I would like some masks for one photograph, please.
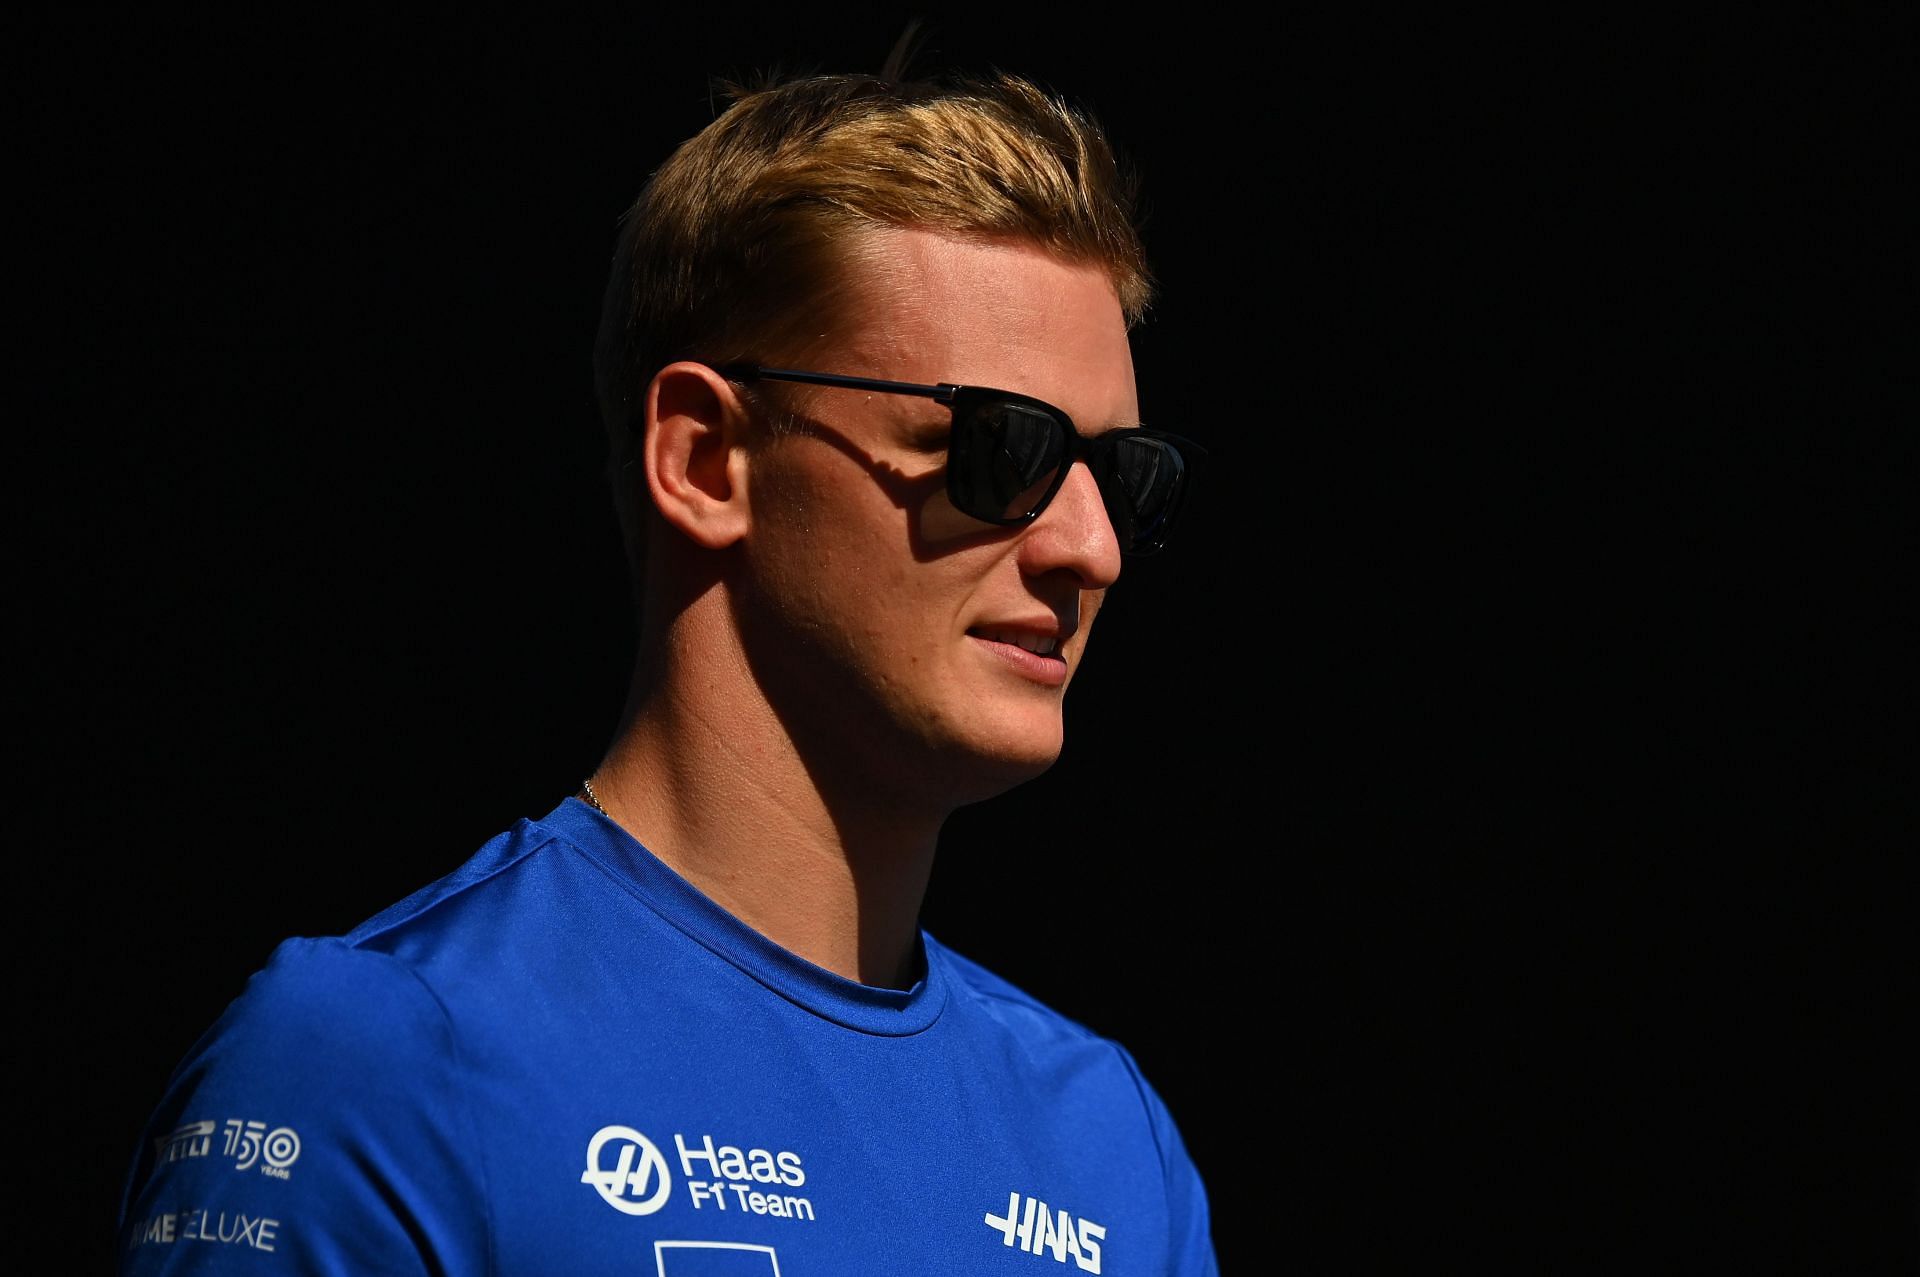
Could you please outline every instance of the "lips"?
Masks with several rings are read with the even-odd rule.
[[[985,626],[969,629],[969,633],[985,640],[1019,647],[1036,655],[1054,656],[1062,640],[1056,636],[1033,631],[1005,627]]]

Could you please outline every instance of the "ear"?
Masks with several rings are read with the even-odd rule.
[[[665,521],[702,547],[718,550],[743,538],[749,525],[744,442],[747,414],[731,384],[705,364],[683,361],[667,365],[652,379],[647,392],[642,462],[653,503]]]

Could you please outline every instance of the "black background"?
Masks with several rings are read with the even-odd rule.
[[[1909,232],[1888,175],[1913,153],[1894,123],[1912,52],[1884,22],[1829,13],[1756,29],[1754,13],[1637,20],[1599,9],[1496,22],[1372,13],[1140,20],[973,6],[935,10],[918,70],[1009,68],[1089,104],[1144,176],[1146,240],[1162,295],[1135,343],[1146,420],[1208,441],[1222,461],[1178,553],[1127,567],[1069,703],[1068,752],[1048,777],[950,822],[925,917],[931,930],[1075,1018],[1130,1045],[1167,1099],[1208,1182],[1227,1271],[1913,1271],[1916,1241],[1914,753],[1900,552],[1914,486],[1912,422],[1887,391],[1912,371],[1911,288],[1892,254]],[[60,1210],[106,1261],[120,1174],[170,1068],[284,935],[340,933],[573,789],[603,749],[622,697],[632,631],[591,386],[590,351],[617,217],[672,146],[712,118],[708,77],[766,69],[875,70],[910,12],[889,6],[671,17],[634,6],[561,21],[497,7],[273,18],[79,19],[30,39],[13,242],[24,258],[12,486],[27,512],[21,693],[52,711],[25,718],[19,1048],[77,1094],[55,1110]]]

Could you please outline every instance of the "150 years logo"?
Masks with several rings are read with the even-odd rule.
[[[301,1154],[301,1140],[292,1127],[283,1126],[268,1130],[265,1122],[245,1119],[225,1119],[222,1154],[234,1158],[234,1169],[244,1171],[257,1167],[263,1175],[284,1180],[290,1178],[290,1169]],[[208,1156],[211,1152],[213,1137],[222,1124],[212,1118],[189,1123],[156,1140],[156,1170],[168,1163]]]

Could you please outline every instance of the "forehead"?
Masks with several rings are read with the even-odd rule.
[[[848,254],[856,305],[839,335],[833,357],[857,365],[843,370],[893,379],[983,385],[1025,393],[1054,402],[1088,426],[1138,416],[1133,370],[1124,317],[1110,276],[1100,265],[1063,261],[1030,242],[965,240],[921,229],[883,228],[864,232]]]

